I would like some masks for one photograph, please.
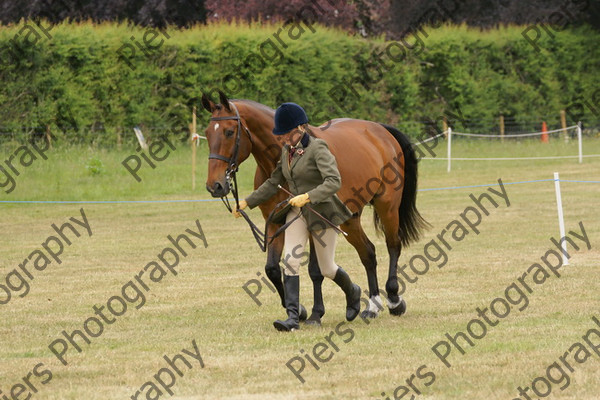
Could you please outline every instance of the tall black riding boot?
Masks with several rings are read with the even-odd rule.
[[[291,331],[299,329],[299,276],[292,276],[284,275],[285,297],[285,305],[288,316],[288,319],[284,321],[276,320],[273,324],[278,331]]]
[[[354,320],[360,311],[360,302],[361,290],[359,286],[355,284],[353,284],[348,274],[340,267],[339,267],[333,280],[344,292],[346,296],[347,307],[346,310],[346,319],[350,321]]]

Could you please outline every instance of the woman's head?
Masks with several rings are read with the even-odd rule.
[[[305,133],[311,132],[306,124],[304,125],[300,125],[288,132],[287,133],[275,136],[278,142],[282,145],[288,145],[293,146],[297,144],[301,140]]]
[[[276,110],[274,119],[275,121],[275,126],[273,130],[273,133],[282,144],[295,145],[307,130],[308,118],[303,108],[295,103],[283,103]]]

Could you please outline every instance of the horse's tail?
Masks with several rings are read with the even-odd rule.
[[[403,247],[408,245],[413,242],[418,241],[423,230],[429,228],[430,224],[421,216],[416,207],[417,188],[418,178],[418,161],[409,138],[397,129],[389,125],[381,124],[391,133],[401,146],[404,156],[404,182],[401,202],[399,209],[399,225],[398,232],[401,243]],[[374,221],[377,229],[381,228],[381,222],[376,212],[374,214]]]

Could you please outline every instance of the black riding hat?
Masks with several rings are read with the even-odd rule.
[[[303,108],[296,103],[288,102],[280,105],[276,110],[274,119],[275,121],[275,126],[273,130],[273,135],[282,135],[287,133],[298,126],[308,123],[308,118]]]

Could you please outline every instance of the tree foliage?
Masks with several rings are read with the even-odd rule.
[[[163,27],[169,24],[180,26],[186,26],[205,21],[206,13],[203,0],[55,0],[0,0],[0,21],[4,23],[17,22],[23,18],[36,19],[44,19],[52,23],[56,23],[66,20],[76,21],[91,20],[99,22],[104,21],[130,21],[136,24]]]

